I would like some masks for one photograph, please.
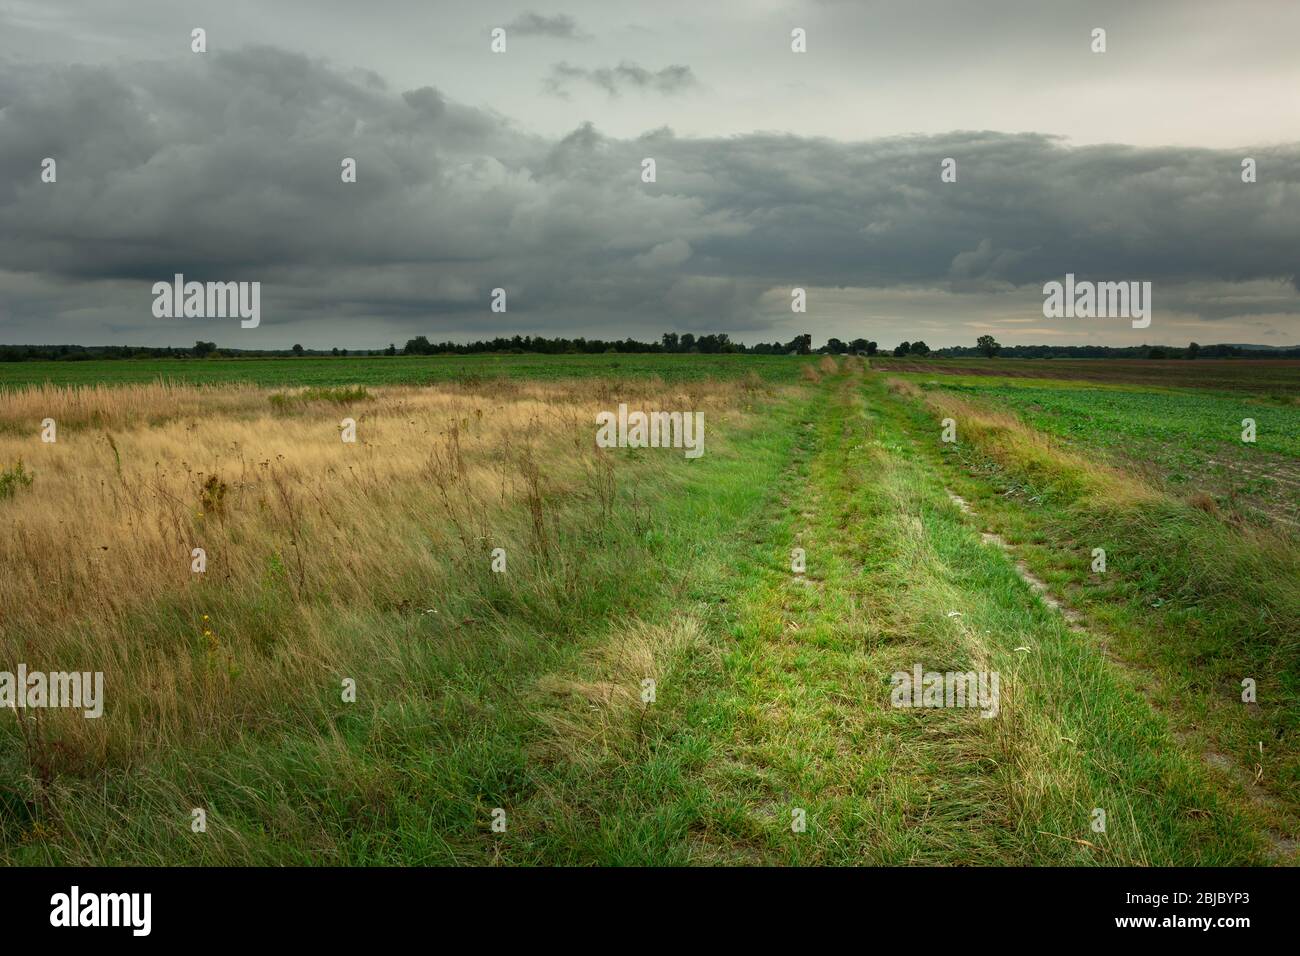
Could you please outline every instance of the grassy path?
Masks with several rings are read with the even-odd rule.
[[[938,469],[914,448],[898,409],[878,384],[848,373],[829,380],[796,425],[778,496],[738,535],[750,544],[720,566],[692,566],[679,616],[692,630],[635,735],[619,741],[591,733],[597,781],[542,797],[546,819],[566,819],[573,799],[584,804],[587,836],[566,841],[565,862],[861,864],[1232,864],[1265,862],[1267,840],[1205,781],[1203,767],[1177,747],[1163,721],[1087,639],[1036,598],[1001,551],[984,543],[948,498]],[[999,714],[986,719],[973,709],[905,709],[890,707],[890,675],[918,663],[927,671],[998,671],[1002,682]],[[807,573],[791,572],[790,554],[797,546],[807,553]],[[1092,828],[1104,812],[1105,832]]]

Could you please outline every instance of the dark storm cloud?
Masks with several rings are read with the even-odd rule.
[[[229,345],[251,347],[325,336],[321,344],[367,342],[422,333],[569,330],[582,327],[618,335],[679,324],[708,329],[787,331],[789,287],[928,288],[982,295],[1028,290],[1067,273],[1104,280],[1152,280],[1158,296],[1204,318],[1300,312],[1295,289],[1300,211],[1300,147],[1283,145],[1240,152],[1095,146],[1074,149],[1049,136],[970,132],[847,143],[764,133],[718,139],[677,138],[667,129],[629,140],[608,138],[588,124],[557,141],[522,133],[504,116],[454,103],[434,88],[392,91],[373,73],[344,71],[276,48],[255,48],[172,61],[97,68],[0,65],[0,341],[157,341],[160,336],[212,338],[212,324],[176,322],[163,330],[150,313],[150,284],[182,271],[189,279],[263,281],[263,322],[259,332],[223,333]],[[509,291],[509,318],[486,311],[492,287]],[[46,155],[58,161],[58,183],[42,184],[39,164]],[[1242,154],[1258,160],[1259,183],[1241,183]],[[939,182],[944,157],[958,160],[958,183]],[[358,183],[339,181],[343,157],[358,161]],[[641,182],[642,159],[656,159],[657,182]],[[1234,294],[1232,283],[1262,283]]]
[[[587,35],[580,30],[576,21],[573,17],[566,14],[547,16],[532,12],[525,12],[506,25],[507,34],[545,36],[564,39],[588,39]]]
[[[588,83],[615,97],[628,90],[651,91],[669,95],[687,90],[698,85],[690,66],[672,65],[653,72],[630,62],[624,62],[615,67],[604,67],[592,69],[577,67],[563,62],[553,65],[543,85],[545,90],[555,95],[566,96],[569,85],[576,81]]]

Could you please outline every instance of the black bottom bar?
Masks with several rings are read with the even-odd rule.
[[[341,943],[398,941],[424,930],[449,943],[466,932],[498,943],[516,936],[523,944],[605,938],[593,934],[612,931],[608,945],[657,940],[663,945],[713,938],[733,944],[740,938],[792,929],[806,937],[810,928],[852,934],[864,942],[899,939],[946,944],[1004,939],[1008,933],[1049,931],[1060,941],[1103,936],[1189,940],[1193,936],[1230,946],[1244,934],[1285,932],[1295,873],[1287,869],[1035,869],[705,870],[142,869],[13,869],[0,871],[0,911],[6,943],[47,935],[142,941]],[[85,926],[85,922],[117,922],[116,926]]]

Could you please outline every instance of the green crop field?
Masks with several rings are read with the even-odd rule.
[[[1137,385],[1089,385],[1074,380],[1047,382],[1035,379],[906,372],[900,374],[925,390],[939,389],[1009,409],[1036,429],[1084,449],[1099,452],[1118,467],[1142,472],[1149,479],[1166,483],[1172,491],[1190,494],[1199,490],[1215,497],[1222,506],[1243,506],[1294,523],[1300,518],[1300,400],[1278,397],[1279,385],[1275,382],[1258,392],[1204,388],[1154,388]],[[1244,422],[1255,424],[1255,441],[1242,441]]]
[[[735,376],[749,372],[772,381],[795,381],[802,360],[784,356],[609,354],[591,355],[516,355],[296,357],[0,362],[0,388],[35,384],[78,385],[141,383],[160,381],[201,385],[240,382],[266,386],[419,385],[502,377],[549,380],[576,377],[658,376],[668,381]]]
[[[821,357],[599,355],[16,363],[0,367],[0,657],[40,671],[68,661],[103,674],[102,717],[46,708],[0,723],[0,863],[15,864],[386,865],[1294,865],[1300,838],[1300,555],[1292,480],[1300,457],[1300,366],[1247,363],[881,362]],[[702,413],[701,449],[599,446],[596,415],[619,408]],[[1257,442],[1240,441],[1245,417],[1257,421]]]

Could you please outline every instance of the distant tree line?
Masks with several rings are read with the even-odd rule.
[[[1181,360],[1223,358],[1271,359],[1282,358],[1300,358],[1300,347],[1282,349],[1225,344],[1203,345],[1193,342],[1186,347],[1150,345],[1119,347],[1088,345],[1038,345],[1002,346],[988,336],[982,336],[975,347],[954,346],[937,349],[931,354],[937,357],[971,357],[975,356],[1032,359],[1054,358],[1071,359],[1094,358],[1131,359],[1177,359]]]
[[[214,342],[197,341],[192,348],[125,346],[34,345],[0,345],[0,361],[11,362],[34,360],[75,361],[95,359],[251,357],[382,355],[462,355],[482,353],[585,354],[616,353],[740,353],[774,355],[825,353],[875,356],[882,353],[876,342],[862,337],[846,341],[831,336],[821,347],[813,350],[811,333],[798,335],[788,342],[759,343],[751,346],[732,340],[727,333],[695,334],[666,332],[656,341],[645,342],[630,338],[610,340],[516,335],[466,343],[448,342],[433,343],[424,335],[411,338],[400,351],[394,342],[381,350],[307,349],[297,343],[289,349],[273,350],[219,349]],[[1224,344],[1202,346],[1194,342],[1185,347],[1145,345],[1122,347],[1087,345],[1051,345],[1003,346],[990,335],[982,335],[974,346],[952,346],[932,350],[924,341],[905,341],[883,352],[898,357],[1066,358],[1188,359],[1203,358],[1300,358],[1300,347],[1281,349]]]
[[[769,354],[811,354],[813,338],[809,332],[796,336],[789,342],[760,343],[751,347],[732,340],[728,333],[699,334],[663,333],[659,340],[647,342],[629,338],[618,340],[532,336],[501,337],[467,343],[446,342],[432,343],[424,335],[409,339],[403,350],[404,354],[434,355],[439,354],[470,354],[487,352],[555,354],[643,353],[694,353],[711,354],[734,353]]]
[[[197,341],[193,347],[97,346],[62,345],[0,345],[0,361],[13,362],[33,360],[74,361],[109,359],[169,358],[180,359],[219,357],[286,357],[298,355],[322,356],[381,355],[385,350],[353,350],[333,348],[326,350],[305,349],[299,344],[290,349],[272,350],[219,349],[214,342]]]

